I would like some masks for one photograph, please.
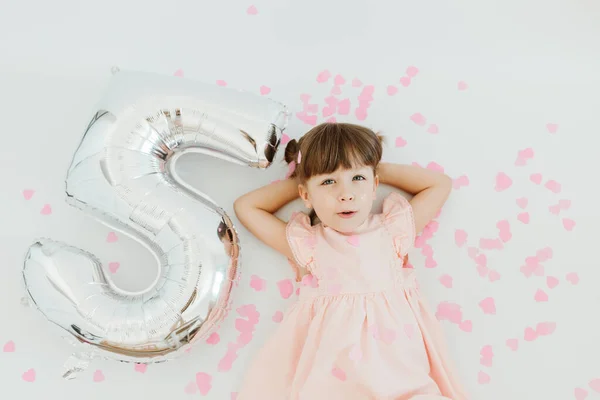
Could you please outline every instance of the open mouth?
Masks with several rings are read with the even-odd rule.
[[[344,212],[338,213],[339,216],[343,218],[348,218],[352,216],[357,212],[354,211],[348,211]]]

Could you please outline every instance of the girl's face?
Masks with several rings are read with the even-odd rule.
[[[308,208],[313,208],[324,226],[328,226],[339,232],[350,233],[355,230],[366,221],[371,211],[373,202],[376,198],[376,190],[379,183],[378,175],[374,177],[372,166],[359,166],[351,169],[339,169],[332,173],[313,176],[303,185],[299,186],[300,197]],[[352,215],[344,218],[343,211],[355,211]]]

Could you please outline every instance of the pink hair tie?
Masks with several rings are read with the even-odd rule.
[[[297,160],[297,164],[300,164],[301,162],[301,153],[299,149]]]

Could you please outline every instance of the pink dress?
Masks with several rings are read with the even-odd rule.
[[[280,324],[252,362],[238,393],[237,400],[419,400],[466,399],[445,349],[445,343],[437,320],[421,299],[416,279],[412,269],[402,267],[403,258],[414,245],[415,225],[410,203],[398,193],[391,193],[384,200],[382,214],[373,214],[352,234],[343,234],[321,224],[311,226],[308,215],[294,212],[285,230],[296,262],[310,272],[302,278],[298,300],[290,306]]]

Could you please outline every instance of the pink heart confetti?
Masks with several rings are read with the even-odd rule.
[[[567,231],[572,231],[576,224],[574,220],[568,218],[565,218],[562,220],[563,226]]]
[[[392,85],[388,85],[386,89],[388,95],[392,96],[396,94],[398,92],[398,88],[397,87]]]
[[[207,338],[206,343],[209,344],[214,345],[219,343],[220,339],[220,337],[218,333],[216,332],[214,332]]]
[[[134,369],[136,372],[145,373],[147,370],[147,364],[140,363],[136,363],[134,367]]]
[[[414,122],[414,123],[418,125],[423,126],[426,124],[426,120],[424,116],[423,115],[419,113],[414,113],[416,114],[411,115],[410,120]]]
[[[481,384],[488,384],[490,381],[491,380],[489,375],[482,371],[479,371],[478,376],[478,383]]]
[[[249,15],[257,15],[258,11],[256,7],[253,5],[251,5],[251,6],[247,8],[246,13]]]
[[[201,372],[196,373],[196,384],[201,394],[205,396],[209,392],[212,387],[212,378],[209,374]]]
[[[519,214],[518,213],[517,219],[521,222],[525,224],[528,224],[530,220],[530,217],[528,212],[524,212]]]
[[[435,134],[439,133],[439,129],[437,125],[436,124],[432,124],[428,127],[427,131],[428,133]]]
[[[453,281],[452,277],[446,274],[439,278],[440,283],[445,287],[448,288],[452,288],[453,282]]]
[[[556,323],[554,322],[541,322],[536,325],[536,329],[535,330],[537,335],[544,336],[551,335],[549,334],[555,333],[554,332],[556,328]]]
[[[278,282],[277,281],[277,286],[279,290],[280,294],[282,298],[287,299],[292,295],[294,290],[294,286],[290,279],[286,279]]]
[[[546,279],[547,285],[550,289],[552,289],[558,285],[559,281],[556,277],[550,276],[549,275]]]
[[[518,199],[517,198],[516,202],[519,207],[523,209],[525,209],[526,208],[528,203],[528,199],[524,197],[522,197]]]
[[[40,213],[43,215],[48,215],[52,214],[52,209],[50,205],[49,204],[45,204],[41,210]]]
[[[518,348],[518,339],[513,338],[506,340],[506,344],[511,350],[516,351]]]
[[[576,399],[577,400],[584,400],[587,398],[588,394],[589,393],[585,390],[581,388],[575,388],[574,391],[574,395]]]
[[[118,262],[110,262],[108,266],[109,267],[109,271],[114,274],[115,273],[117,272],[120,266],[120,263]]]
[[[488,278],[490,282],[493,282],[499,280],[501,276],[500,275],[496,270],[490,270],[489,275],[488,273]]]
[[[11,340],[7,342],[6,342],[4,346],[3,347],[3,352],[9,353],[10,352],[14,352],[15,350],[15,343]]]
[[[328,70],[324,70],[320,72],[317,77],[317,82],[319,83],[323,83],[327,81],[331,76],[331,74]]]
[[[345,84],[346,80],[339,74],[337,74],[334,78],[334,85],[339,86]]]
[[[263,279],[258,276],[252,274],[251,278],[250,287],[259,292],[262,291],[266,291],[266,280]]]
[[[30,189],[24,189],[22,193],[25,200],[30,200],[34,194],[35,192],[34,190]]]
[[[263,95],[269,94],[271,91],[272,90],[268,87],[263,85],[260,88],[260,94]]]
[[[538,289],[535,294],[534,298],[536,302],[544,302],[548,301],[548,296],[543,290],[539,289]]]
[[[560,193],[561,191],[561,184],[553,180],[549,180],[549,182],[548,180],[544,186],[546,187],[546,188],[554,193]]]
[[[578,274],[574,272],[571,272],[566,275],[566,280],[570,282],[570,283],[574,285],[578,284],[579,280]]]
[[[547,129],[549,133],[556,133],[558,128],[558,124],[552,123],[548,123],[546,126]]]
[[[479,304],[480,308],[482,309],[485,314],[490,314],[495,315],[496,313],[495,300],[491,297],[490,297],[483,299]]]
[[[538,173],[535,173],[530,175],[530,180],[534,183],[539,185],[541,183],[542,179],[542,175]]]
[[[509,188],[512,184],[512,179],[505,174],[504,172],[499,172],[496,177],[496,181],[495,190],[498,192],[503,191]]]
[[[402,86],[407,87],[411,84],[411,78],[407,76],[405,76],[399,79],[401,80],[399,81]]]
[[[399,136],[398,136],[395,141],[395,147],[403,147],[407,145],[407,143],[405,139]]]
[[[109,232],[107,236],[106,241],[109,243],[113,243],[117,241],[118,239],[118,238],[115,232]]]
[[[184,77],[184,71],[181,69],[177,69],[174,73],[173,75],[176,77]]]
[[[276,311],[273,316],[272,319],[274,322],[278,323],[282,321],[283,319],[283,313],[280,311]]]
[[[415,77],[419,71],[417,67],[413,66],[409,66],[406,70],[406,74],[410,77]]]
[[[195,381],[191,381],[185,386],[184,391],[187,394],[192,394],[196,393],[197,389],[197,385]]]
[[[465,332],[471,332],[472,330],[472,321],[468,320],[467,320],[460,322],[459,327],[460,329]]]
[[[592,380],[588,383],[589,387],[593,390],[598,393],[600,393],[600,378]]]
[[[105,378],[102,371],[100,370],[96,370],[93,375],[93,381],[96,382],[101,382],[105,380]]]
[[[467,83],[463,81],[459,81],[457,85],[458,90],[461,91],[467,90],[468,86],[468,84]]]
[[[36,378],[36,371],[32,368],[22,374],[22,379],[27,382],[34,382]]]

